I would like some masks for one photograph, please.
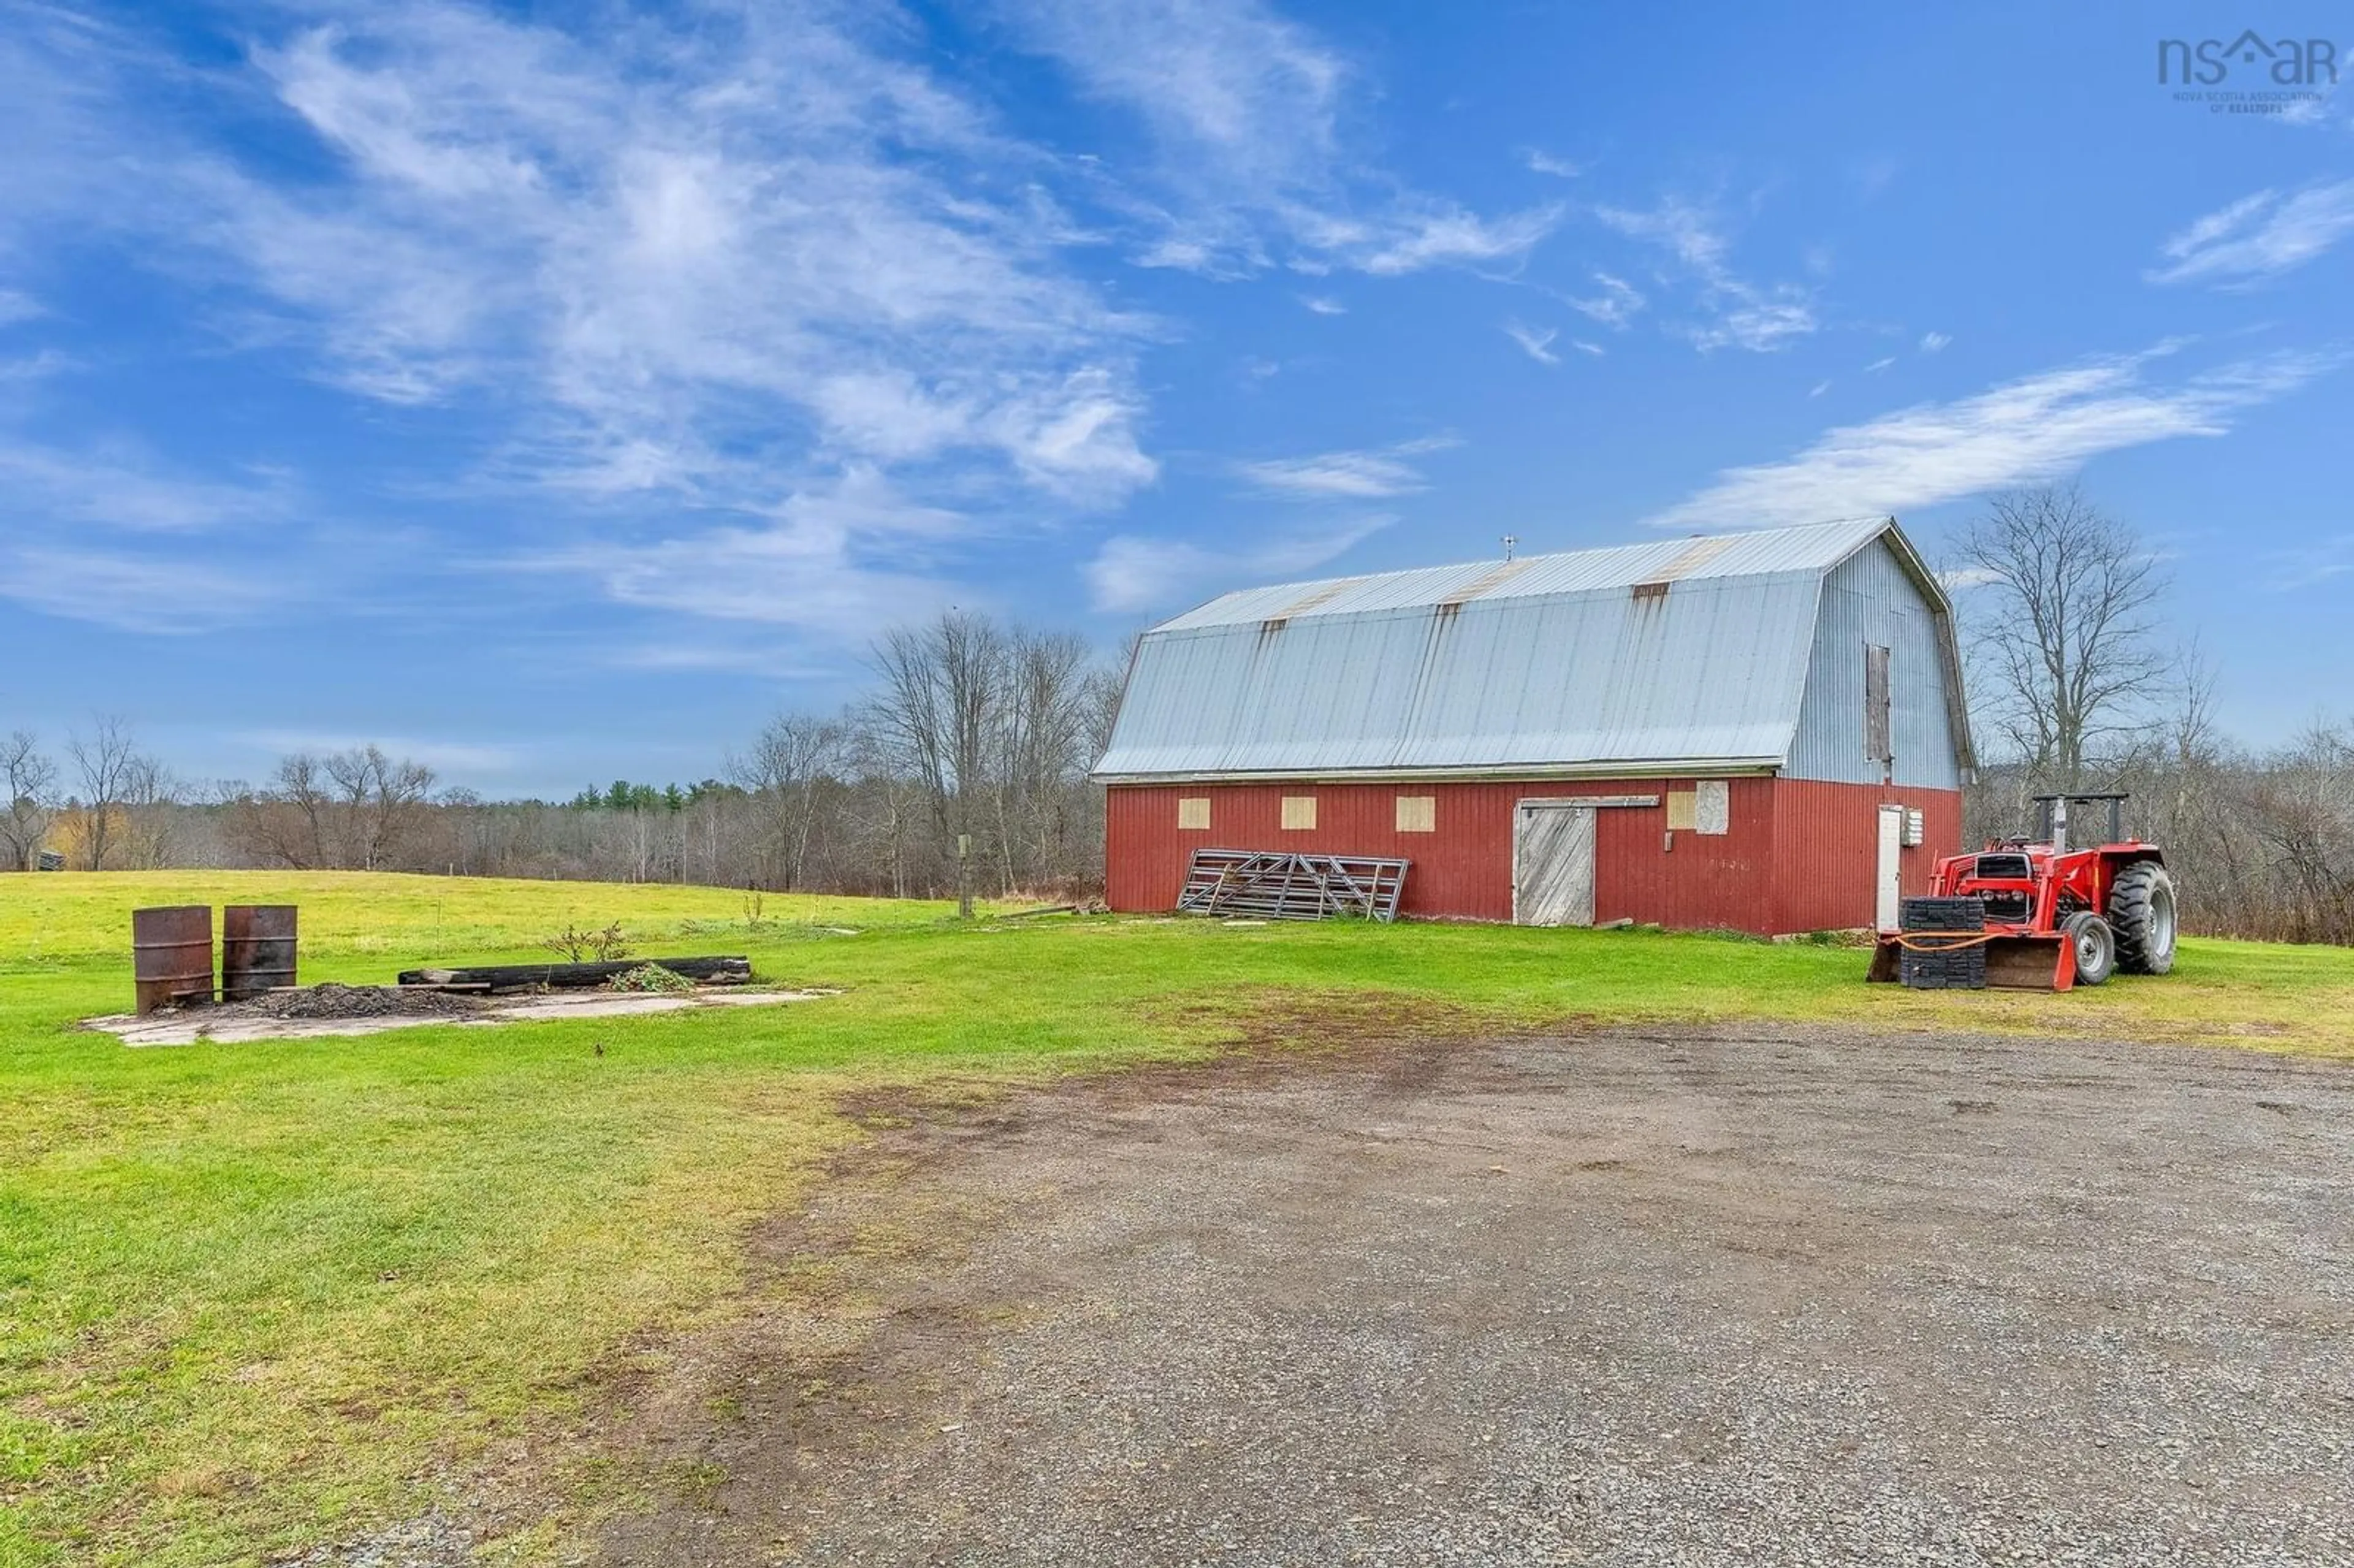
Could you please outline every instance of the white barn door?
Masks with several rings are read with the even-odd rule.
[[[1514,840],[1514,922],[1534,926],[1592,926],[1595,916],[1596,809],[1544,802],[1522,802],[1517,808]]]
[[[1876,926],[1882,932],[1898,929],[1901,906],[1901,856],[1906,810],[1901,805],[1882,805],[1878,812]]]

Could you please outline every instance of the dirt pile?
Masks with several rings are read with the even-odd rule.
[[[483,1003],[464,995],[418,989],[377,986],[355,986],[327,982],[305,988],[272,993],[261,998],[202,1009],[210,1017],[315,1020],[408,1016],[470,1017],[480,1011]]]

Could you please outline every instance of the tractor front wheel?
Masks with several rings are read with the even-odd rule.
[[[2090,986],[2102,984],[2115,971],[2117,949],[2115,936],[2108,922],[2091,911],[2081,911],[2069,916],[2062,927],[2062,936],[2073,949],[2076,984]]]
[[[2138,861],[2120,871],[2113,882],[2108,906],[2108,919],[2114,929],[2119,967],[2127,973],[2163,975],[2170,971],[2176,955],[2177,909],[2175,891],[2167,869],[2154,861]]]

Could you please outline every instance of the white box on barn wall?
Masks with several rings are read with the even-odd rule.
[[[1436,797],[1401,795],[1395,799],[1395,831],[1399,832],[1435,832]]]
[[[1311,797],[1284,797],[1281,800],[1281,826],[1283,830],[1297,831],[1313,830],[1317,823],[1317,799]]]
[[[1698,834],[1721,836],[1729,833],[1729,783],[1722,779],[1699,781],[1695,787],[1693,828]]]
[[[1208,798],[1186,797],[1178,799],[1177,828],[1182,831],[1205,831],[1210,827],[1211,803]]]
[[[1905,847],[1917,847],[1925,843],[1925,812],[1917,807],[1905,810],[1903,830],[1902,842]]]

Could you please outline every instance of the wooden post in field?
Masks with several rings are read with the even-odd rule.
[[[970,867],[970,834],[959,833],[956,844],[959,912],[960,918],[969,919],[973,916]]]

